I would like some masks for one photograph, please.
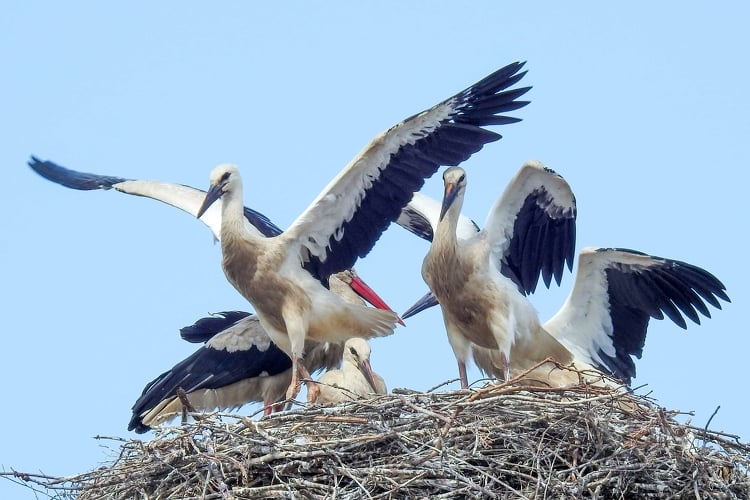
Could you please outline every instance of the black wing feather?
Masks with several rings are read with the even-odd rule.
[[[146,432],[151,429],[142,423],[142,415],[154,408],[164,400],[176,397],[176,392],[179,387],[187,393],[203,389],[218,389],[242,380],[259,376],[264,372],[271,376],[281,373],[291,368],[291,359],[272,342],[268,349],[263,352],[253,345],[250,349],[230,352],[203,346],[190,356],[177,364],[170,370],[162,374],[146,386],[142,394],[134,404],[132,410],[133,414],[128,426],[128,430],[134,430],[138,433]]]
[[[30,160],[27,162],[29,167],[41,176],[51,181],[69,188],[79,190],[84,190],[111,189],[114,185],[128,180],[124,178],[113,176],[108,176],[82,172],[71,170],[49,161],[42,161],[32,155]]]
[[[205,343],[217,334],[229,328],[251,314],[249,312],[239,311],[224,311],[215,313],[210,316],[199,319],[193,324],[180,329],[180,335],[183,340],[193,343]]]
[[[702,268],[680,261],[653,256],[649,256],[655,264],[646,267],[619,263],[614,263],[605,270],[610,310],[613,328],[612,342],[615,349],[615,356],[608,356],[601,349],[598,353],[606,366],[599,366],[629,384],[636,371],[632,357],[641,358],[646,337],[648,323],[651,318],[663,319],[665,315],[682,328],[688,327],[684,315],[696,324],[700,324],[700,315],[710,317],[706,302],[721,310],[719,299],[730,302],[724,284],[710,273]],[[648,254],[627,249],[619,248],[614,250],[640,255]],[[598,251],[608,251],[612,249],[601,249]]]
[[[524,63],[513,63],[501,69],[443,103],[453,102],[454,112],[433,130],[411,144],[403,145],[390,159],[389,163],[365,194],[359,208],[351,219],[343,223],[338,233],[341,239],[330,236],[326,262],[312,256],[304,265],[307,270],[322,280],[334,273],[353,266],[357,259],[366,256],[389,224],[398,219],[402,209],[410,200],[413,193],[421,189],[426,179],[432,176],[440,166],[456,166],[481,149],[486,144],[500,139],[501,135],[480,127],[516,122],[520,119],[497,115],[508,110],[516,110],[528,103],[515,100],[531,88],[505,90],[519,81],[525,73],[520,71]],[[362,233],[353,229],[364,225],[368,228],[366,237],[362,239]],[[379,214],[372,218],[371,213]]]

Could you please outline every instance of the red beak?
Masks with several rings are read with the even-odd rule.
[[[352,272],[352,278],[350,286],[355,292],[372,305],[377,308],[385,310],[394,311],[385,302],[381,297],[379,297],[361,278]],[[399,316],[398,321],[403,327],[405,324]]]

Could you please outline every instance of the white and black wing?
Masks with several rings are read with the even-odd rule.
[[[720,280],[706,270],[688,263],[649,255],[632,250],[617,248],[586,248],[580,254],[577,274],[573,289],[560,311],[543,326],[579,359],[628,383],[637,374],[632,356],[640,358],[644,347],[649,320],[667,317],[682,328],[687,328],[686,317],[699,325],[701,316],[710,317],[707,303],[721,310],[720,299],[729,302],[725,287]]]
[[[251,313],[243,311],[222,311],[200,319],[193,324],[180,329],[180,337],[184,340],[191,343],[203,343],[207,342],[216,335],[230,328],[243,319],[251,315]]]
[[[285,233],[291,240],[301,242],[301,257],[312,274],[322,278],[353,266],[357,259],[366,255],[389,224],[396,220],[413,195],[440,166],[458,165],[488,143],[500,139],[501,135],[483,127],[512,123],[520,120],[503,114],[521,108],[529,102],[517,100],[528,91],[529,87],[511,89],[526,73],[521,71],[523,63],[513,63],[497,71],[474,85],[437,105],[394,126],[376,138],[339,173]]]
[[[478,234],[472,229],[477,226],[461,214],[457,231],[458,239],[486,238],[491,247],[491,257],[501,273],[515,283],[521,293],[533,293],[541,276],[547,288],[554,277],[559,286],[566,265],[571,270],[575,252],[577,207],[574,195],[568,183],[559,175],[538,161],[529,161],[524,164],[508,185],[489,212],[484,229]],[[437,224],[441,203],[420,194],[405,208],[398,222],[413,233],[430,240]],[[438,304],[436,298],[429,292],[402,314],[404,320],[430,307]]]
[[[43,177],[53,182],[72,189],[81,190],[104,190],[113,189],[128,194],[150,198],[167,204],[177,208],[195,217],[206,196],[206,192],[192,187],[179,184],[159,181],[139,180],[133,180],[120,177],[81,172],[69,169],[50,161],[42,161],[32,156],[28,164],[30,168]],[[249,223],[267,237],[279,235],[282,231],[264,215],[252,209],[245,207],[245,216]],[[220,239],[221,213],[221,204],[219,200],[200,217],[201,221],[209,227],[216,239]]]
[[[147,432],[151,428],[143,422],[143,418],[152,410],[167,401],[175,399],[177,389],[182,389],[188,396],[191,392],[208,389],[220,390],[237,382],[255,377],[277,375],[291,368],[291,359],[273,343],[261,326],[256,316],[248,315],[228,326],[218,333],[214,333],[205,345],[148,384],[132,408],[132,417],[127,428],[140,433]],[[247,394],[247,402],[263,402],[263,394]],[[220,313],[214,319],[221,320],[227,318]]]
[[[522,166],[490,210],[483,230],[492,248],[491,253],[502,274],[512,280],[523,294],[534,293],[540,276],[549,289],[553,276],[559,286],[565,267],[572,270],[575,251],[577,210],[575,197],[568,183],[558,174],[538,161],[528,161]]]

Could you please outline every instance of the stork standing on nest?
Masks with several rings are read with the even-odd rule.
[[[472,344],[496,350],[500,353],[501,367],[507,378],[513,362],[526,364],[524,359],[510,360],[511,348],[522,344],[554,356],[563,356],[564,350],[554,338],[540,334],[540,326],[536,312],[523,293],[534,290],[540,272],[548,285],[553,275],[559,283],[566,261],[571,267],[575,241],[575,200],[567,183],[558,175],[538,162],[528,162],[523,166],[490,212],[484,229],[465,239],[457,238],[457,228],[466,186],[466,173],[461,167],[448,168],[444,173],[444,197],[431,246],[423,262],[422,275],[441,307],[448,337],[457,360],[462,389],[468,387],[466,364]]]
[[[620,248],[587,248],[581,251],[574,287],[560,311],[543,325],[539,325],[535,311],[527,322],[533,326],[521,339],[514,330],[510,332],[511,345],[508,352],[459,336],[450,338],[461,368],[471,351],[477,365],[484,373],[503,378],[522,372],[550,357],[559,363],[590,373],[592,381],[606,374],[628,385],[636,373],[632,356],[641,357],[649,320],[668,317],[682,328],[688,327],[683,315],[700,324],[699,314],[711,317],[706,302],[721,310],[720,300],[729,301],[724,285],[708,271],[687,263]],[[498,281],[514,303],[525,301],[519,294],[533,292],[540,271],[549,286],[551,272],[562,269],[563,260],[568,262],[575,243],[575,200],[567,183],[555,173],[535,161],[522,167],[493,207],[483,232],[467,217],[457,215],[466,181],[465,175],[459,186],[446,187],[449,210],[443,213],[443,205],[423,195],[414,198],[402,215],[401,225],[429,241],[437,237],[439,226],[447,214],[454,218],[454,230],[457,249],[485,245],[491,247],[489,266],[497,268],[478,289],[486,289],[490,283]],[[545,385],[560,386],[578,382],[579,372],[540,367],[531,376],[542,379]],[[405,312],[403,317],[408,318],[439,303],[432,290]],[[460,278],[454,276],[454,283],[462,283]],[[451,306],[453,298],[446,301]]]
[[[456,165],[501,136],[482,127],[518,121],[498,114],[522,107],[527,102],[515,100],[529,88],[505,90],[522,78],[521,64],[515,63],[501,69],[474,85],[437,105],[398,124],[374,139],[320,194],[286,231],[276,237],[266,238],[243,219],[242,182],[237,167],[227,164],[216,167],[210,175],[210,186],[198,218],[219,198],[223,199],[221,221],[222,266],[229,281],[254,306],[263,326],[277,345],[290,355],[292,362],[292,381],[287,392],[288,400],[299,392],[300,375],[309,380],[309,375],[301,361],[305,338],[323,341],[344,341],[351,337],[367,338],[391,334],[399,318],[393,313],[344,304],[324,286],[330,274],[352,266],[357,258],[366,255],[389,224],[396,220],[413,195],[440,165]],[[311,384],[307,395],[314,399],[318,388]]]
[[[183,412],[183,404],[177,394],[179,389],[184,391],[190,405],[195,411],[227,410],[237,408],[251,402],[263,402],[265,416],[280,408],[291,380],[291,359],[273,343],[255,315],[240,311],[229,311],[210,316],[180,330],[183,339],[205,345],[148,384],[133,407],[133,413],[128,429],[143,433]],[[344,344],[307,341],[305,348],[304,364],[310,373],[333,369],[340,364]],[[346,271],[330,276],[331,290],[349,303],[362,303],[362,299],[351,287],[352,271]]]
[[[369,344],[366,340],[359,338],[351,338],[344,344],[342,364],[340,369],[330,370],[323,374],[318,381],[320,392],[315,402],[323,404],[329,404],[369,397],[374,394],[387,394],[387,389],[384,379],[372,370],[370,361],[371,349]]]

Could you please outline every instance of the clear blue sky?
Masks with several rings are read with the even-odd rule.
[[[125,431],[132,404],[147,382],[196,349],[178,338],[178,329],[213,311],[250,308],[226,281],[219,265],[220,251],[203,225],[171,207],[113,192],[75,192],[47,182],[25,167],[30,154],[80,170],[137,178],[166,180],[207,188],[209,171],[220,162],[234,162],[244,171],[246,203],[285,227],[372,137],[398,121],[440,101],[509,62],[526,59],[532,104],[516,113],[525,121],[499,130],[505,136],[465,162],[469,183],[464,213],[481,222],[509,179],[526,159],[540,159],[568,179],[578,198],[578,246],[623,246],[700,265],[723,279],[733,303],[686,332],[666,321],[652,321],[635,385],[645,385],[665,408],[696,412],[692,422],[703,427],[718,404],[722,406],[710,427],[750,439],[746,386],[749,343],[744,313],[748,310],[746,191],[748,183],[750,112],[746,4],[691,2],[625,4],[484,2],[455,2],[259,3],[139,2],[115,5],[97,2],[18,2],[5,6],[0,22],[1,168],[6,177],[1,204],[5,225],[0,241],[4,343],[0,355],[2,393],[0,467],[65,475],[87,471],[109,461],[117,453],[93,439],[95,435],[137,437]],[[393,336],[373,342],[373,365],[392,387],[426,389],[458,375],[437,307],[411,320]],[[419,271],[427,244],[393,225],[357,269],[397,311],[403,311],[426,290]],[[561,287],[531,297],[543,320],[551,316],[567,296],[573,277],[568,273]],[[31,496],[30,492],[0,478],[0,498]],[[424,187],[427,194],[440,197],[441,181],[437,175]]]

